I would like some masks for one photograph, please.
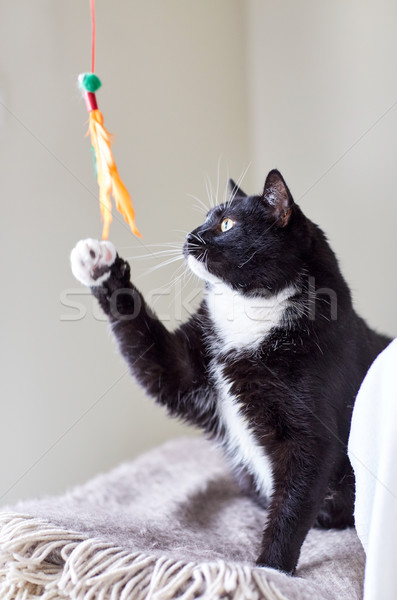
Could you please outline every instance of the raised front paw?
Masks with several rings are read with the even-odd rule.
[[[110,276],[110,268],[117,256],[116,250],[113,244],[108,241],[100,241],[88,238],[84,240],[79,241],[72,251],[70,256],[72,272],[78,281],[87,286],[91,287],[100,285]]]

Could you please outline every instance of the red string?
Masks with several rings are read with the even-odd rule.
[[[92,65],[91,72],[94,73],[95,71],[95,50],[96,32],[95,11],[95,0],[90,0],[91,10],[92,32],[92,44],[91,48],[92,54]]]

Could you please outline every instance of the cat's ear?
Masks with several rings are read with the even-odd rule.
[[[290,192],[281,174],[278,170],[275,169],[270,171],[267,177],[262,195],[263,199],[272,211],[275,219],[280,227],[284,227],[288,224],[291,217],[294,201]]]
[[[230,194],[230,195],[233,199],[236,198],[243,198],[247,196],[247,194],[235,183],[233,179],[229,179],[228,183]]]

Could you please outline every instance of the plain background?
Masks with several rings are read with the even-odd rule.
[[[206,175],[222,198],[228,174],[236,179],[247,170],[242,187],[252,193],[260,192],[268,169],[279,167],[303,210],[326,231],[353,291],[357,310],[375,327],[393,336],[397,334],[395,258],[396,254],[397,58],[397,3],[390,1],[337,0],[333,2],[242,0],[135,0],[130,2],[97,0],[97,72],[104,84],[97,97],[108,128],[116,134],[114,151],[119,170],[133,197],[143,241],[135,239],[117,215],[109,233],[120,253],[131,260],[135,281],[171,328],[198,304],[200,282],[182,279],[171,285],[180,261],[151,272],[166,256],[152,257],[159,243],[182,243],[185,233],[202,222],[194,195],[208,204]],[[88,293],[71,277],[68,254],[79,238],[100,236],[101,229],[89,140],[85,138],[88,116],[76,84],[77,74],[90,70],[90,17],[88,0],[0,1],[1,265],[1,340],[0,503],[9,503],[21,498],[59,492],[170,438],[196,432],[168,418],[135,384],[118,354],[107,326]]]

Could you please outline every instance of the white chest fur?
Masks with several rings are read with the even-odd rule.
[[[203,263],[189,256],[188,263],[193,272],[209,284],[206,294],[206,301],[209,313],[221,342],[220,349],[222,353],[232,351],[236,353],[246,350],[254,350],[269,334],[273,328],[282,325],[286,310],[295,291],[292,287],[285,289],[277,295],[267,298],[261,296],[247,297],[233,290],[208,271]],[[238,399],[230,392],[231,384],[224,376],[221,364],[214,358],[212,369],[218,396],[217,408],[220,421],[225,429],[225,444],[227,452],[236,467],[243,466],[253,476],[257,489],[263,497],[270,497],[273,490],[273,474],[271,461],[264,447],[258,442],[245,417],[241,413]]]
[[[240,294],[221,282],[214,282],[207,291],[206,300],[209,312],[217,332],[223,343],[222,347],[224,351],[234,350],[255,349],[268,335],[273,328],[281,325],[290,298],[294,293],[294,288],[287,288],[276,295],[266,298],[260,296],[248,297]]]
[[[271,462],[263,447],[259,445],[250,429],[246,418],[240,413],[238,400],[230,393],[230,384],[223,375],[221,366],[214,364],[213,373],[216,381],[216,385],[218,393],[218,411],[219,417],[226,431],[225,444],[228,455],[236,467],[243,466],[253,476],[256,486],[262,497],[270,498],[273,490],[273,475]]]

